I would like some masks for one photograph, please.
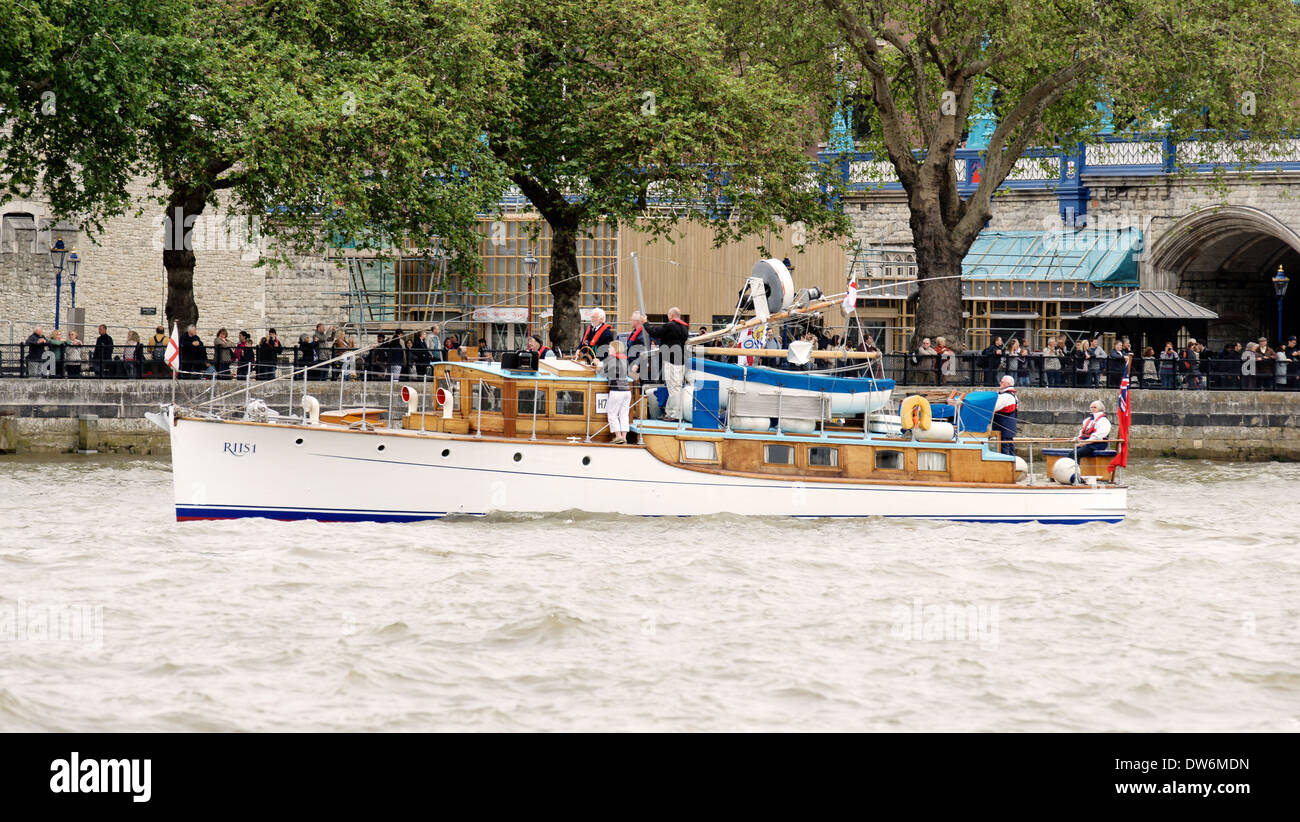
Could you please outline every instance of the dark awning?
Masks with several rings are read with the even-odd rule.
[[[1195,320],[1208,320],[1217,319],[1219,315],[1215,312],[1184,299],[1168,291],[1149,291],[1137,290],[1093,307],[1081,313],[1079,318]]]

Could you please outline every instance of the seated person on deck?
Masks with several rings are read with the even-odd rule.
[[[1078,443],[1077,454],[1081,457],[1109,449],[1108,441],[1111,425],[1104,412],[1104,404],[1099,400],[1094,400],[1090,405],[1090,414],[1083,421],[1079,435],[1075,438]]]

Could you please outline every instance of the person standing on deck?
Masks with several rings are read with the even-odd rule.
[[[631,382],[637,377],[637,366],[630,363],[626,353],[626,345],[621,341],[615,340],[610,343],[607,358],[599,365],[598,374],[608,380],[607,411],[607,418],[614,444],[626,444],[626,437],[630,429],[629,416],[631,401]]]
[[[992,418],[993,429],[1000,433],[1000,453],[1015,456],[1014,441],[1018,426],[1017,405],[1015,378],[1009,374],[1002,377]]]
[[[1105,417],[1104,404],[1099,400],[1094,400],[1090,405],[1090,414],[1083,421],[1079,435],[1075,438],[1078,443],[1077,453],[1080,458],[1108,448],[1108,440],[1111,429],[1110,421]]]
[[[688,324],[682,320],[680,308],[672,306],[668,313],[668,322],[658,326],[648,328],[650,335],[659,342],[662,375],[668,394],[663,420],[675,422],[682,418],[681,397],[686,365],[685,350],[690,333]]]
[[[606,323],[606,315],[603,309],[597,307],[590,312],[590,323],[581,336],[578,348],[580,358],[588,348],[591,352],[590,357],[591,361],[602,361],[609,355],[609,345],[615,338],[612,327]]]
[[[630,364],[640,366],[640,370],[644,372],[651,341],[649,331],[644,327],[645,317],[640,311],[633,311],[631,317],[632,329],[629,333],[626,342],[626,354]]]

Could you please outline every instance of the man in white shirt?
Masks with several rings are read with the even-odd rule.
[[[1077,453],[1080,457],[1089,455],[1109,448],[1108,440],[1111,429],[1111,423],[1105,416],[1104,405],[1100,400],[1094,400],[1090,405],[1090,415],[1083,420],[1080,433],[1075,439],[1079,444],[1077,448]]]

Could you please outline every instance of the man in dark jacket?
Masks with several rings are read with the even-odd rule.
[[[1108,363],[1107,386],[1118,388],[1123,375],[1125,357],[1131,353],[1127,344],[1127,338],[1116,342],[1115,346],[1109,356]]]
[[[668,392],[664,419],[674,421],[681,419],[681,394],[687,365],[685,353],[687,341],[689,337],[689,325],[682,319],[680,309],[675,306],[668,311],[668,322],[658,326],[648,328],[650,335],[659,342],[660,366],[663,379]]]
[[[197,379],[207,367],[208,363],[206,346],[197,333],[196,327],[191,323],[181,335],[179,342],[181,379]]]
[[[114,346],[113,338],[108,333],[107,326],[102,324],[98,328],[99,333],[92,354],[92,369],[97,377],[104,377],[106,370],[111,376]]]
[[[420,331],[414,333],[410,342],[410,346],[407,350],[412,371],[415,377],[422,377],[428,373],[431,356],[427,340],[427,332]]]
[[[401,378],[406,366],[405,357],[406,352],[404,344],[404,333],[399,328],[388,341],[381,346],[385,349],[387,363],[391,381],[397,381]]]
[[[266,337],[260,339],[257,349],[258,379],[267,379],[275,376],[279,356],[284,346],[277,336],[276,329],[270,328]]]
[[[305,333],[300,336],[298,347],[299,351],[298,368],[310,368],[320,362],[320,343],[311,335]],[[311,379],[317,379],[315,372],[308,372]]]
[[[631,316],[632,328],[628,335],[626,342],[626,355],[630,367],[634,365],[638,366],[640,374],[646,374],[648,370],[648,357],[651,341],[650,333],[644,326],[645,316],[639,311],[634,311]]]
[[[42,327],[36,327],[33,332],[26,340],[27,375],[32,377],[41,376],[43,361],[47,352],[48,340],[45,335]]]
[[[996,385],[998,381],[998,376],[1002,366],[1002,360],[1005,352],[1002,337],[997,336],[990,345],[982,351],[982,365],[984,373],[984,384],[990,386]]]

